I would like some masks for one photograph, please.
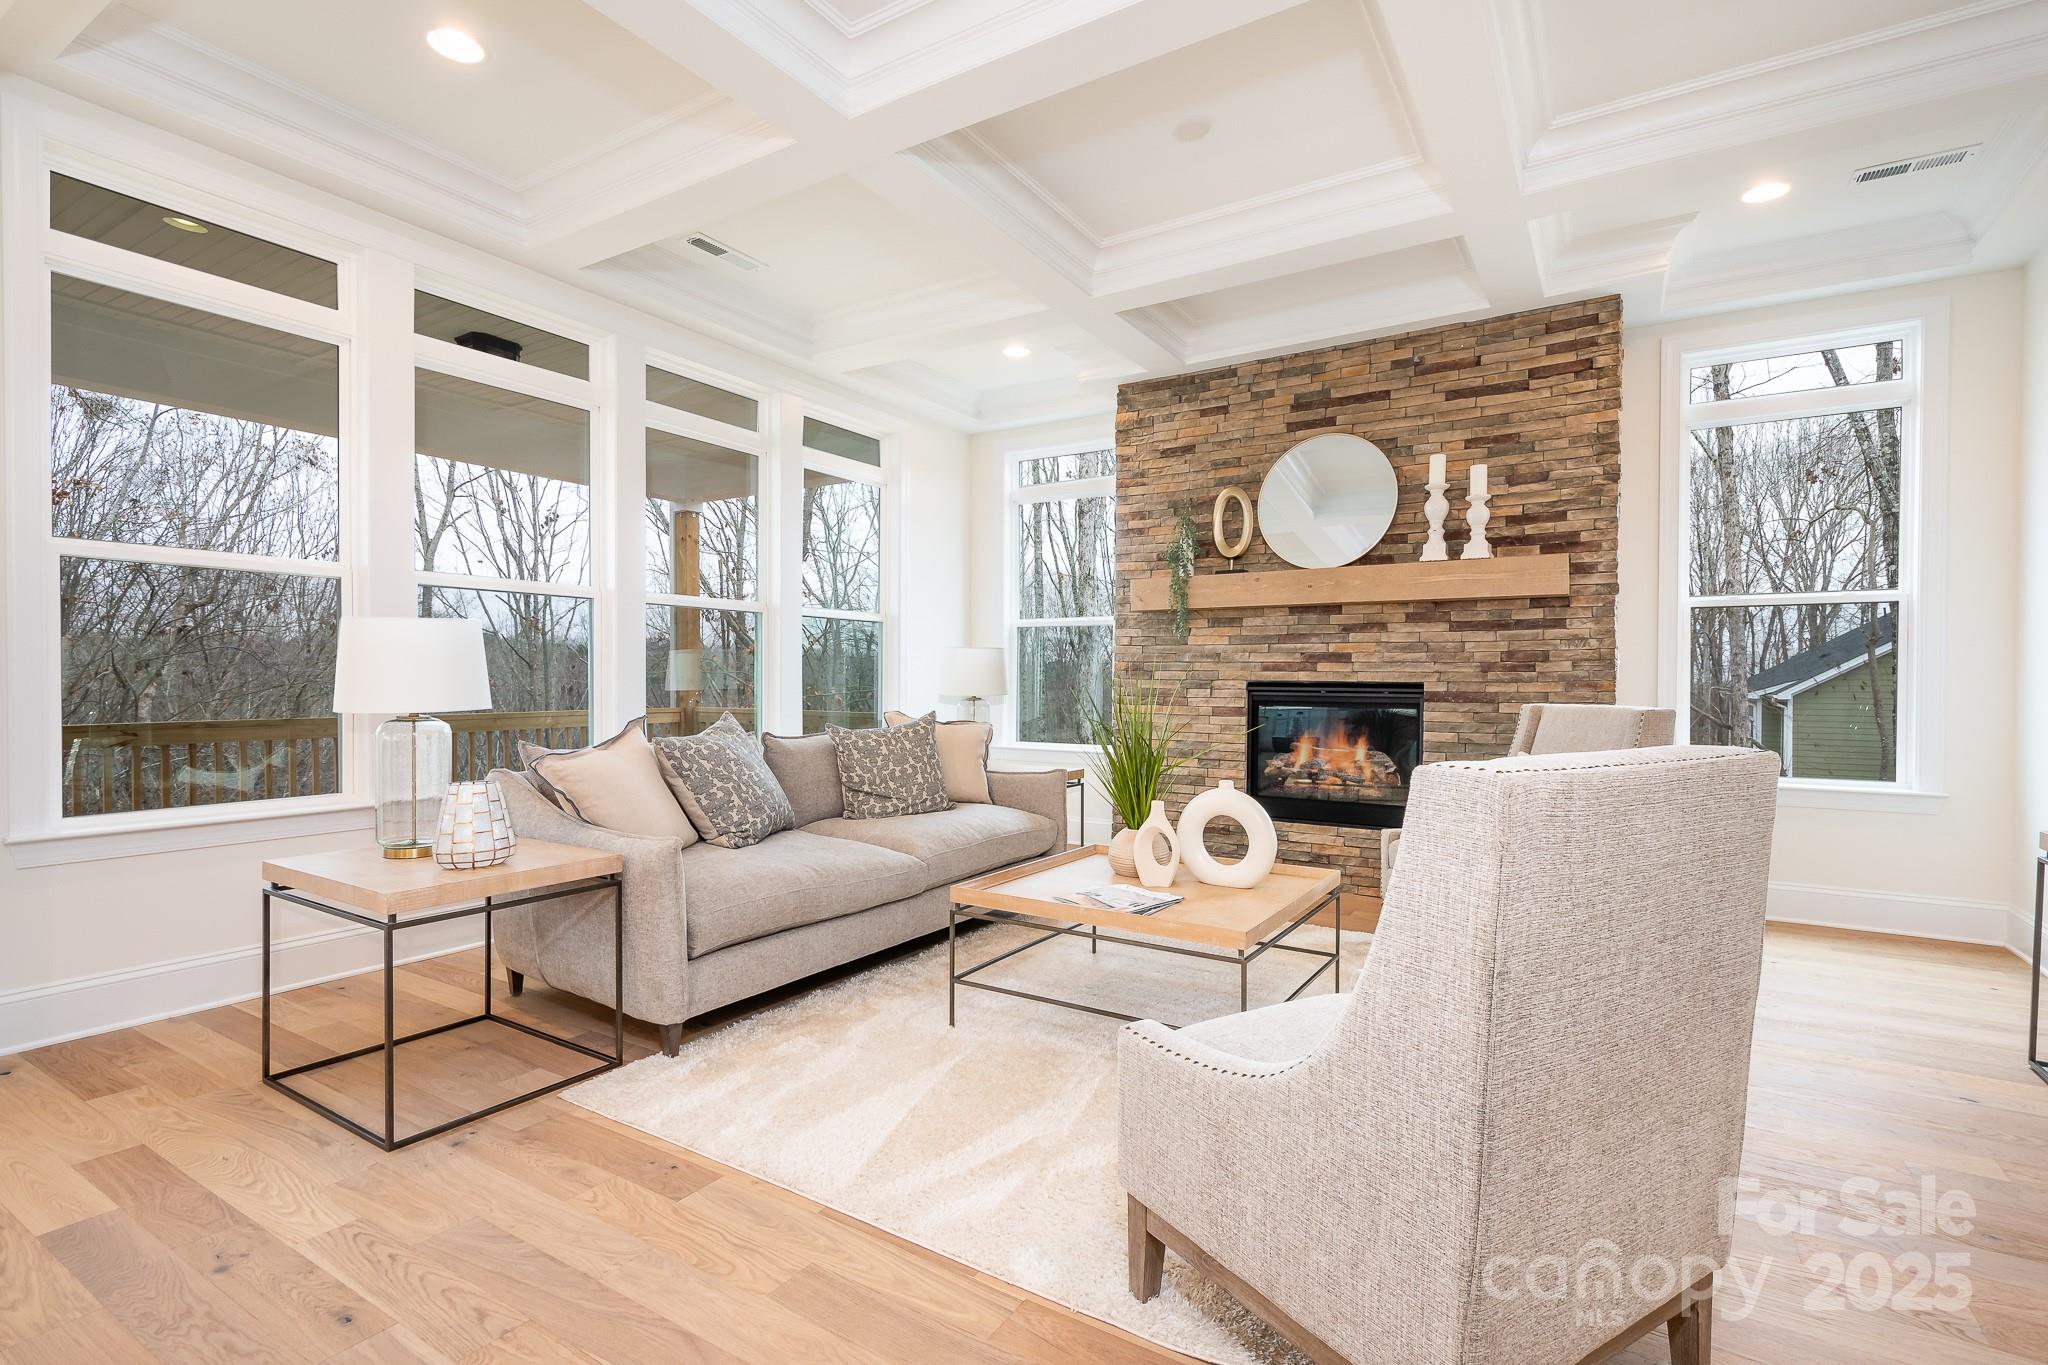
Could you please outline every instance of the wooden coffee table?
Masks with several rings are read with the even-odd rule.
[[[1093,952],[1103,942],[1237,965],[1240,979],[1240,1011],[1247,1009],[1249,964],[1273,948],[1323,959],[1285,999],[1294,1000],[1328,969],[1334,991],[1340,989],[1338,959],[1341,948],[1340,876],[1337,870],[1280,864],[1260,885],[1245,890],[1204,885],[1182,869],[1171,889],[1184,899],[1155,913],[1141,915],[1058,901],[1055,896],[1106,884],[1138,885],[1113,873],[1102,845],[1082,846],[952,886],[948,929],[948,1025],[954,1023],[957,988],[965,986],[1127,1021],[1140,1017],[972,979],[985,969],[1062,935],[1088,938]],[[958,965],[958,927],[962,920],[1025,924],[1045,932],[962,971]],[[1331,908],[1338,939],[1329,952],[1282,942],[1326,906]]]

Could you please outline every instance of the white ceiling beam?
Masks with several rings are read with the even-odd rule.
[[[1519,136],[1510,113],[1511,95],[1500,57],[1500,41],[1493,9],[1485,0],[1380,0],[1379,13],[1390,47],[1389,55],[1427,160],[1436,168],[1445,198],[1451,203],[1469,256],[1490,306],[1505,312],[1537,305],[1545,298],[1519,179]]]

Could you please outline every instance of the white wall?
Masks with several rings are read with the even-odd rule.
[[[1114,416],[1108,411],[1099,415],[973,435],[970,443],[969,644],[1009,648],[1005,599],[1007,566],[1003,562],[1005,501],[1008,457],[1021,452],[1070,447],[1082,443],[1114,444]],[[1086,750],[1046,747],[997,747],[993,760],[1012,767],[1086,766]],[[1081,842],[1106,842],[1112,833],[1108,804],[1093,787],[1091,777],[1086,806],[1086,832],[1082,833],[1080,794],[1070,793],[1070,828]],[[996,710],[997,734],[1004,734],[1003,713]]]
[[[945,651],[965,641],[969,608],[968,444],[965,435],[883,410],[853,394],[665,321],[320,194],[220,154],[8,78],[0,81],[0,144],[19,150],[45,128],[112,161],[212,192],[216,202],[259,202],[284,219],[311,221],[387,263],[404,260],[602,334],[791,394],[890,434],[895,463],[901,591],[889,607],[895,667],[886,686],[889,704],[931,704]],[[292,837],[279,837],[279,823],[253,817],[206,833],[204,846],[42,865],[48,848],[0,850],[0,1053],[250,997],[259,984],[259,866],[266,857],[361,845],[369,839],[368,813],[359,805],[292,823]],[[285,986],[366,969],[374,963],[375,937],[289,907],[278,908],[276,981]],[[376,567],[358,585],[364,602],[409,603],[410,550],[400,545],[384,557],[399,565],[389,573]],[[637,701],[637,670],[629,659],[615,687],[592,696],[598,726],[622,724]],[[471,938],[471,922],[455,922],[399,938],[400,956],[428,956]],[[10,277],[40,290],[38,248],[0,261],[0,309]],[[367,450],[371,466],[409,480],[407,435]],[[362,339],[394,353],[410,345],[409,334]],[[12,829],[6,784],[0,782],[0,830]],[[0,647],[14,647],[4,606],[0,604]],[[397,391],[410,390],[410,352],[401,363]],[[0,676],[0,716],[11,704]]]
[[[1781,918],[1990,942],[2007,942],[2014,909],[2015,827],[2019,512],[2023,319],[2021,272],[2004,272],[1680,323],[1624,329],[1618,692],[1622,702],[1658,703],[1658,645],[1667,605],[1659,599],[1659,561],[1672,541],[1660,523],[1662,469],[1659,445],[1661,349],[1664,338],[1751,320],[1797,327],[1818,308],[1906,306],[1934,297],[1949,300],[1950,371],[1946,553],[1945,798],[1929,810],[1827,809],[1780,800],[1772,873],[1772,914]]]
[[[2040,851],[2039,838],[2048,828],[2048,248],[2041,250],[2023,273],[2022,298],[2026,333],[2021,384],[2024,396],[2021,486],[2017,501],[2020,527],[2019,600],[2015,629],[2018,647],[2017,764],[2016,827],[2009,856],[2015,877],[2012,894],[2016,912],[2012,942],[2016,950],[2030,952],[2035,869],[2032,857]]]

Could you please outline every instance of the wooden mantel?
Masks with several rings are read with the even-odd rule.
[[[1188,584],[1191,610],[1280,606],[1560,597],[1569,595],[1570,557],[1560,553],[1464,560],[1348,565],[1337,568],[1198,574]],[[1168,611],[1168,576],[1157,574],[1132,582],[1132,605],[1138,611]]]

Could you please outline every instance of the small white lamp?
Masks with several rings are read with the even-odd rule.
[[[386,858],[405,859],[431,857],[443,797],[451,778],[452,733],[448,725],[425,712],[489,710],[491,702],[481,625],[468,619],[349,616],[340,621],[333,709],[338,713],[390,716],[378,726],[373,747],[373,797],[377,840]]]
[[[1003,648],[963,647],[949,650],[943,683],[943,693],[967,703],[968,719],[979,719],[978,710],[980,701],[1001,699],[1007,695],[1007,678]]]

